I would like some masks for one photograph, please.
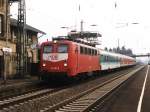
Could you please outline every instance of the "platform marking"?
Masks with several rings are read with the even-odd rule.
[[[149,69],[149,65],[148,67],[145,78],[142,90],[139,102],[138,101],[138,105],[137,112],[141,112],[142,101],[143,99],[145,87],[147,79]]]

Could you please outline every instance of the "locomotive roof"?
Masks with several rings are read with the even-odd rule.
[[[67,43],[71,43],[76,44],[81,46],[85,46],[85,47],[97,49],[97,48],[83,43],[80,43],[68,40],[64,39],[65,40],[57,40],[56,39],[57,43],[65,43],[63,42]],[[53,41],[51,41],[43,42],[42,44],[55,43],[54,41],[56,40]]]
[[[80,38],[75,38],[77,39],[73,38],[69,38],[68,36],[58,36],[60,37],[53,38],[53,41],[56,41],[54,40],[58,41],[68,41],[77,43],[90,46],[95,47],[96,43],[92,43],[84,39]]]

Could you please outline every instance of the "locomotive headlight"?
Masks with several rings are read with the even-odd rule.
[[[57,43],[57,40],[54,40],[54,43]]]
[[[67,65],[67,63],[64,63],[65,68]]]
[[[45,65],[47,64],[43,63],[43,67],[47,66]]]

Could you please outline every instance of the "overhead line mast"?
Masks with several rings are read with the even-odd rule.
[[[27,40],[25,27],[26,23],[26,11],[25,0],[19,0],[18,9],[18,23],[17,21],[18,30],[17,45],[17,74],[24,75],[27,73],[27,53],[26,48]]]
[[[18,31],[17,38],[16,53],[17,51],[17,73],[18,75],[22,75],[24,76],[27,72],[27,48],[26,50],[27,43],[26,28],[25,30],[26,20],[26,7],[25,0],[9,0],[10,3],[14,2],[18,2],[18,13],[17,28],[18,28],[17,31]]]

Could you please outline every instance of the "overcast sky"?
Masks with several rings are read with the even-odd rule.
[[[80,30],[80,21],[83,20],[84,22],[84,30],[97,31],[102,34],[101,43],[102,48],[106,47],[110,48],[118,46],[118,40],[119,42],[119,46],[124,46],[132,49],[134,53],[145,53],[150,52],[150,12],[149,14],[150,6],[150,0],[26,0],[27,16],[27,24],[39,29],[47,33],[46,37],[43,37],[40,41],[46,40],[47,38],[50,40],[52,36],[66,35],[68,31],[75,29]],[[13,14],[13,17],[15,17],[17,13],[17,6],[13,4],[11,13]],[[67,29],[63,29],[60,27],[70,27]],[[96,24],[97,26],[92,27],[91,24]],[[116,2],[116,8],[114,7]],[[79,4],[80,6],[80,12],[79,9]],[[137,23],[139,24],[132,24]]]

